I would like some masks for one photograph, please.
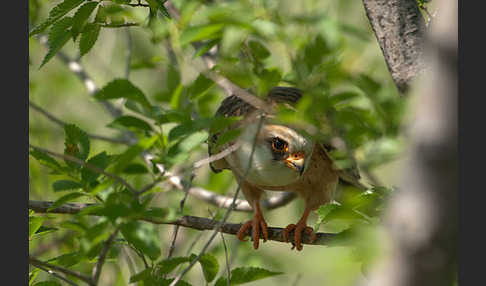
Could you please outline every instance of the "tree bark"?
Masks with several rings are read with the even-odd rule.
[[[422,56],[425,31],[425,21],[419,10],[416,0],[363,0],[365,10],[377,40],[383,53],[387,66],[398,89],[402,94],[408,91],[411,82],[415,77],[424,67]]]
[[[411,138],[411,150],[404,168],[400,191],[394,194],[388,207],[385,218],[390,245],[390,250],[387,256],[372,272],[369,279],[361,285],[432,286],[454,285],[457,275],[458,203],[457,98],[457,73],[458,69],[457,52],[457,1],[441,1],[438,8],[439,14],[431,24],[426,40],[427,71],[424,75],[420,86],[416,93],[415,117],[409,129]]]

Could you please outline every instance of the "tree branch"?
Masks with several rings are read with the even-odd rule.
[[[214,230],[217,225],[221,223],[221,221],[205,218],[193,216],[183,216],[178,219],[171,221],[161,221],[150,218],[141,218],[139,220],[157,224],[177,225],[202,231],[207,230]],[[88,206],[98,205],[96,204],[92,204],[70,203],[64,204],[55,209],[48,211],[48,207],[52,206],[53,202],[43,201],[37,201],[29,200],[29,209],[33,210],[38,213],[76,214]],[[335,234],[329,233],[317,233],[317,239],[310,243],[310,235],[303,233],[303,243],[311,245],[328,245],[330,240],[335,236]],[[282,232],[285,228],[269,227],[269,240],[285,243]],[[242,224],[228,223],[223,223],[219,229],[219,231],[227,234],[236,235]],[[293,241],[293,231],[290,236],[290,240]],[[90,213],[90,215],[96,215],[96,211],[95,213]]]
[[[423,55],[423,48],[425,29],[425,22],[419,10],[416,0],[363,0],[365,10],[377,40],[383,53],[387,66],[398,89],[402,94],[407,91],[413,78],[424,68]]]
[[[51,121],[61,126],[65,126],[67,123],[54,116],[54,115],[50,113],[33,102],[29,100],[29,107],[35,110],[46,117],[47,118]],[[112,138],[104,136],[87,133],[88,137],[113,143],[121,144],[125,144],[126,145],[130,144],[130,141],[124,139]]]
[[[91,279],[91,278],[83,274],[63,267],[44,262],[37,259],[33,257],[29,256],[29,264],[30,264],[36,267],[42,267],[57,271],[63,273],[67,275],[70,275],[77,278],[90,285],[95,285]]]
[[[115,238],[119,231],[119,227],[117,227],[114,232],[110,235],[108,239],[105,241],[104,246],[99,256],[98,261],[93,270],[91,279],[96,286],[98,283],[102,268],[106,258],[106,256]]]

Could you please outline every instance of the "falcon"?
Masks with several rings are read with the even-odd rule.
[[[305,201],[305,209],[299,221],[295,224],[289,224],[283,231],[284,241],[289,242],[290,232],[294,232],[293,246],[299,251],[303,250],[302,239],[302,233],[311,234],[311,241],[315,240],[316,236],[311,227],[307,226],[307,219],[310,213],[324,204],[331,202],[337,186],[340,180],[362,188],[356,168],[340,170],[334,167],[333,162],[327,152],[335,147],[315,141],[290,126],[273,121],[270,115],[262,117],[261,112],[251,105],[235,95],[231,95],[224,100],[217,110],[215,116],[241,116],[243,119],[232,125],[229,129],[209,135],[208,146],[209,156],[214,155],[229,149],[234,150],[210,163],[211,170],[218,173],[225,169],[231,170],[245,197],[254,210],[253,219],[243,223],[237,234],[238,239],[246,241],[245,237],[251,229],[254,249],[259,249],[259,239],[263,237],[264,243],[268,238],[268,227],[261,210],[260,201],[265,191],[280,191],[295,192]],[[265,99],[265,103],[273,107],[279,104],[295,105],[302,96],[300,89],[292,87],[275,87],[270,90]],[[224,144],[217,145],[218,138],[226,131],[239,128],[240,134],[236,139]]]

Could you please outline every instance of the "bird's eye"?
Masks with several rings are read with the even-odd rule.
[[[288,151],[288,143],[283,140],[277,137],[274,137],[272,140],[272,149],[279,152],[284,152]]]

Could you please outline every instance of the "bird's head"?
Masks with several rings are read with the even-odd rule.
[[[312,153],[314,144],[310,139],[293,129],[284,125],[272,124],[263,124],[258,135],[253,156],[252,163],[247,176],[247,180],[252,183],[263,186],[282,186],[287,185],[296,181],[303,175],[310,160]],[[241,138],[241,147],[235,153],[240,166],[239,169],[243,172],[247,168],[256,132],[258,129],[257,124],[251,124],[244,129]]]

